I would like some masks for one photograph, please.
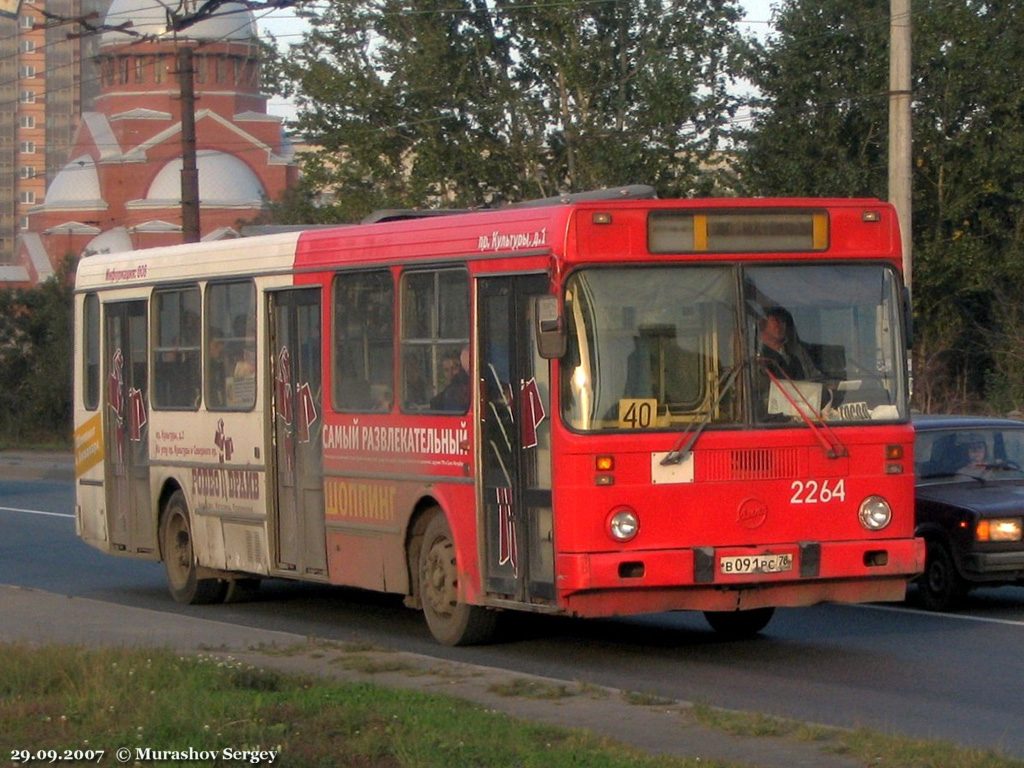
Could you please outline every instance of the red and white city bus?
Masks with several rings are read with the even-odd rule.
[[[912,429],[909,423],[899,230],[892,207],[875,199],[634,199],[612,193],[498,210],[421,217],[83,258],[76,287],[75,425],[78,534],[103,552],[164,561],[173,598],[186,603],[218,602],[268,576],[402,593],[441,643],[464,644],[488,640],[500,611],[519,610],[596,617],[700,609],[716,630],[746,635],[763,629],[777,606],[900,599],[923,564],[923,544],[913,537]],[[759,337],[781,316],[795,367],[773,361]]]

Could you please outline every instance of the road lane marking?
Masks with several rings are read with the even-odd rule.
[[[1015,620],[951,613],[944,613],[904,607],[868,604],[858,604],[853,607],[883,611],[914,614],[934,618],[939,618],[1014,626],[1024,626],[1024,620]]]
[[[50,512],[46,511],[8,507],[0,506],[0,511],[13,512],[27,514],[31,514],[43,516],[48,516],[74,519],[74,514]]]

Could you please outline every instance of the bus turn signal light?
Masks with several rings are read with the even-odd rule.
[[[614,457],[610,456],[598,456],[596,459],[596,469],[600,472],[608,472],[614,470]]]

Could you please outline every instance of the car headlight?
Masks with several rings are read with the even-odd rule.
[[[611,537],[618,542],[627,542],[634,538],[637,534],[639,530],[639,519],[635,512],[631,509],[623,507],[613,511],[608,521],[608,530]]]
[[[870,531],[878,531],[883,529],[891,522],[892,516],[891,508],[886,500],[879,496],[870,496],[861,503],[859,510],[859,519],[863,527]]]
[[[1018,518],[982,519],[977,524],[975,537],[977,541],[1010,542],[1022,540],[1022,520]]]

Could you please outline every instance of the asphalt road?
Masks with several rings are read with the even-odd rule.
[[[364,642],[437,657],[740,709],[847,727],[865,726],[881,731],[993,749],[1024,759],[1024,660],[1024,588],[992,589],[974,593],[967,607],[956,614],[936,615],[897,606],[826,606],[780,611],[762,636],[749,642],[720,642],[696,613],[661,614],[625,620],[589,621],[516,615],[504,644],[451,650],[434,644],[419,614],[404,608],[397,597],[281,581],[266,582],[254,602],[194,608],[173,603],[167,593],[161,565],[104,555],[79,542],[74,533],[72,484],[66,480],[0,480],[0,583],[234,623],[242,634],[248,626],[344,641]]]

